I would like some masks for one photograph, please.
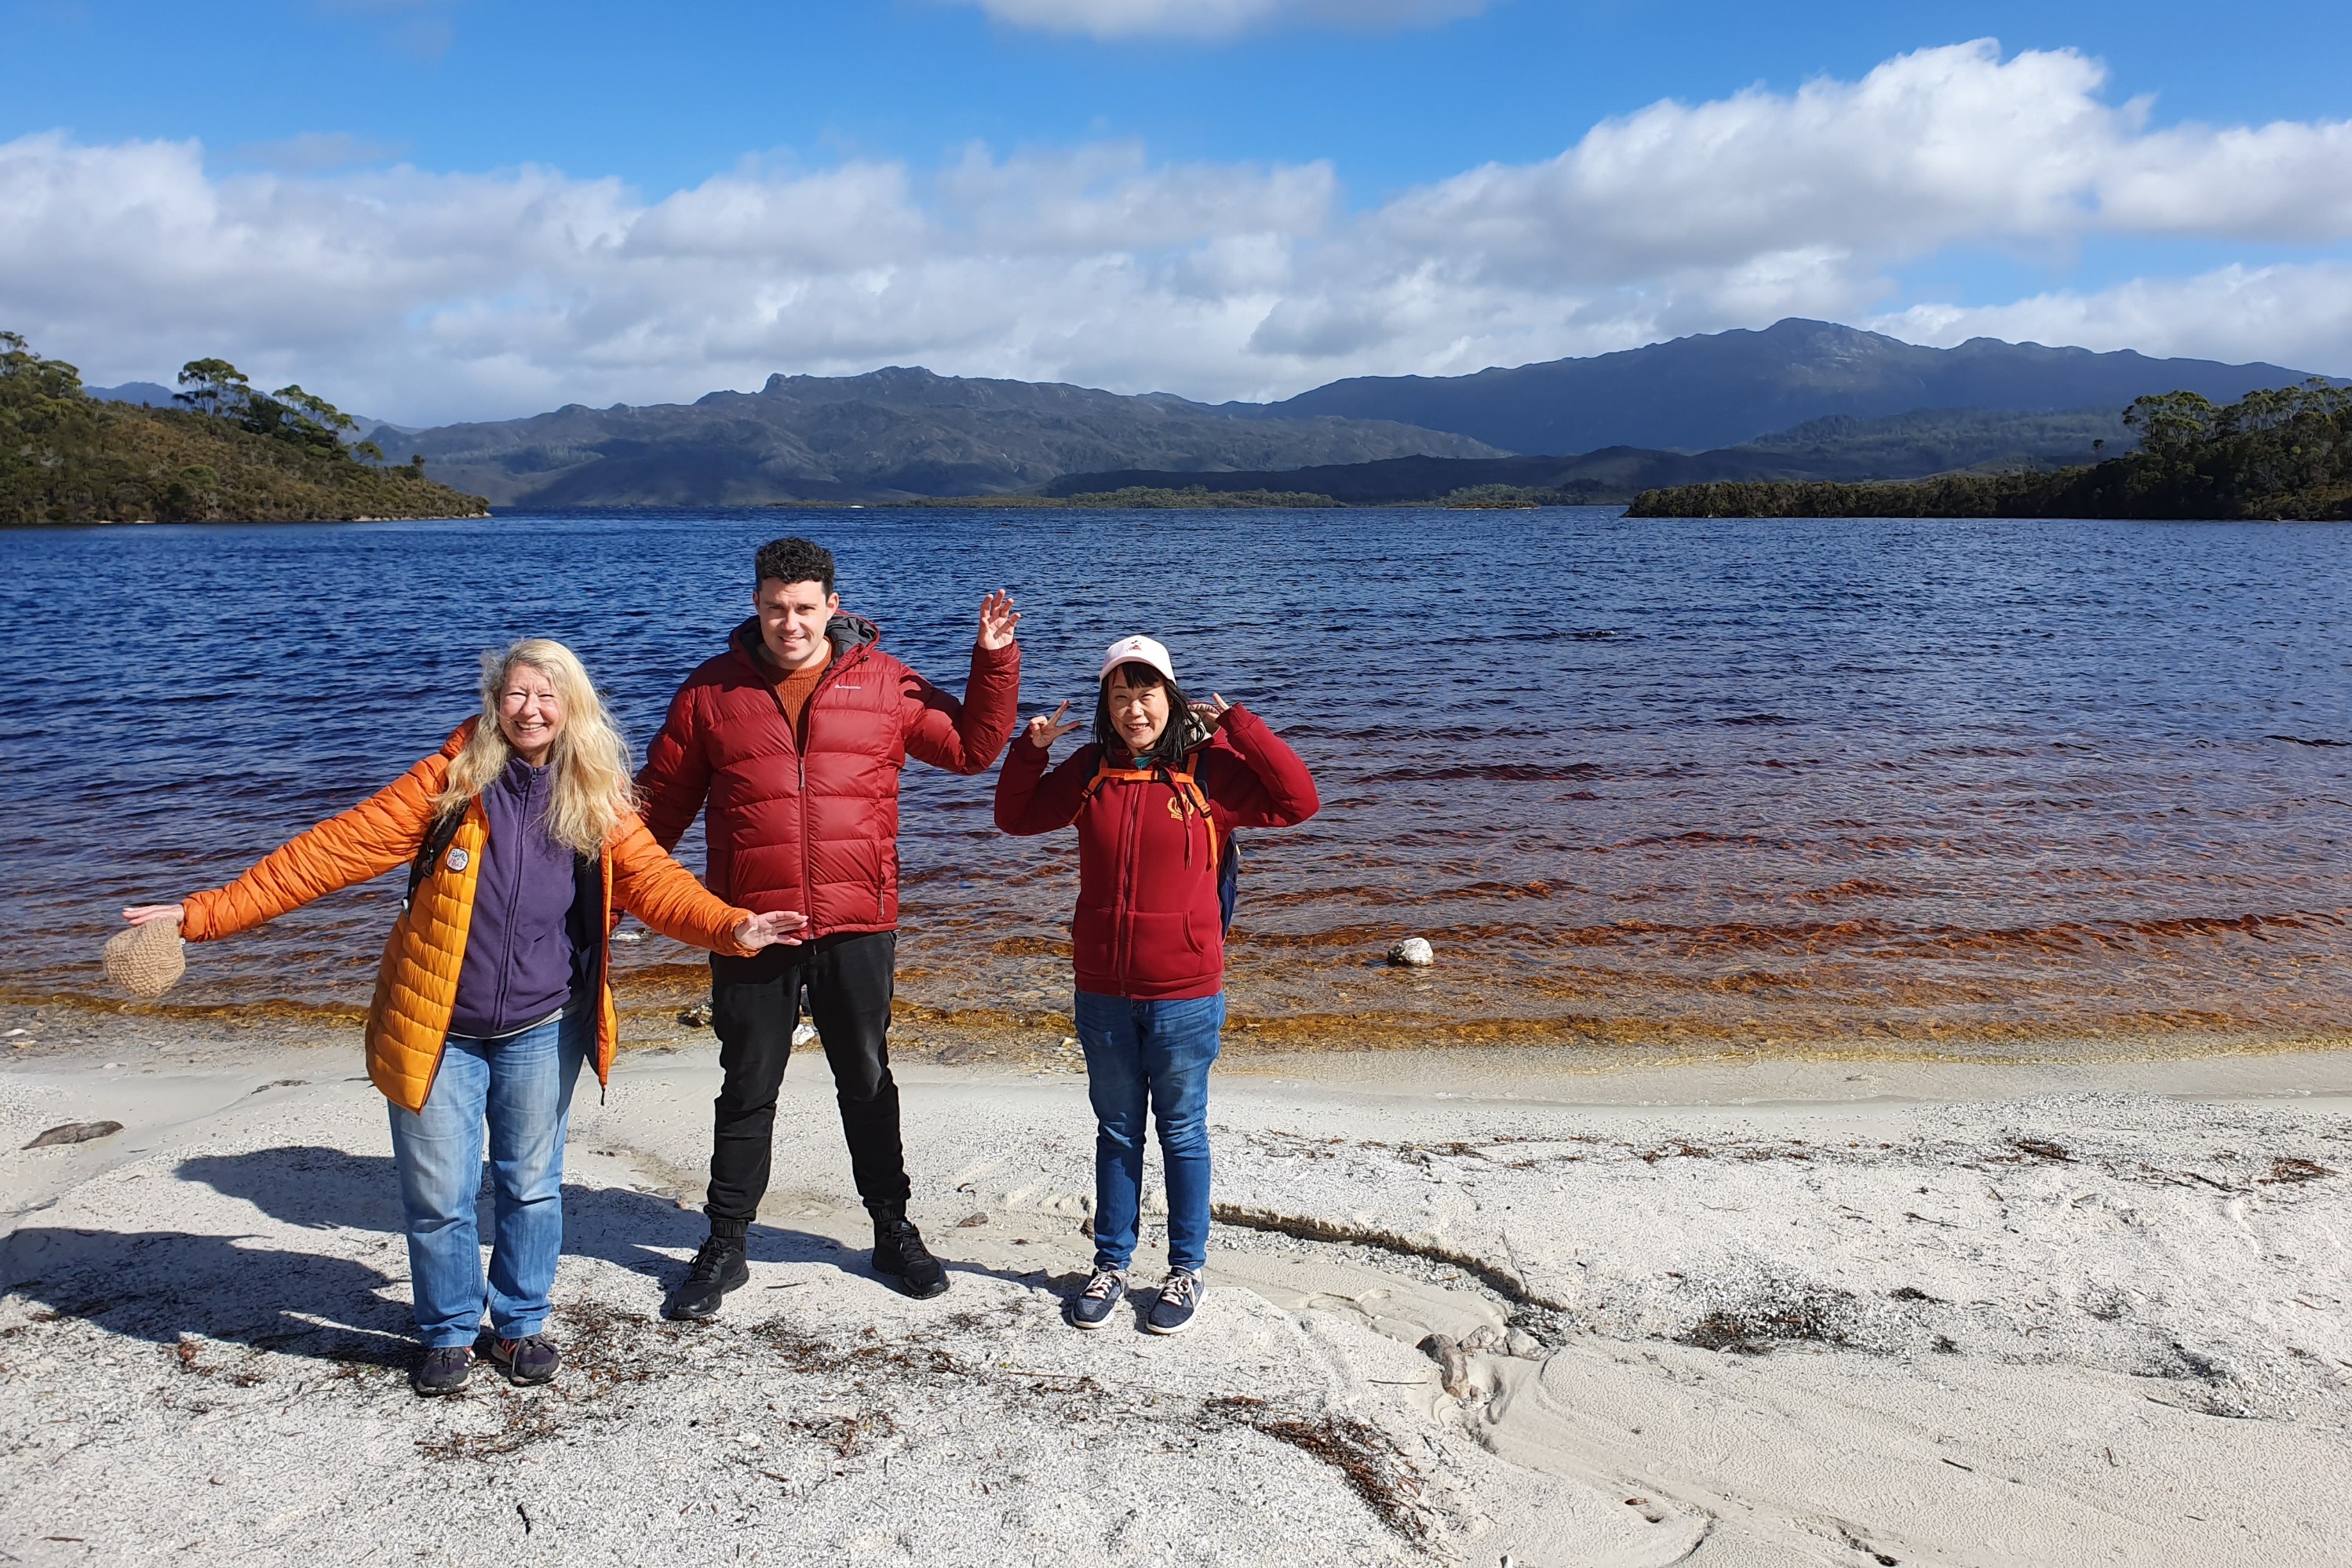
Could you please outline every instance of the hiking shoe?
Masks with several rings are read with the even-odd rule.
[[[410,1375],[412,1388],[417,1395],[428,1397],[448,1394],[461,1391],[467,1382],[474,1358],[469,1345],[428,1347]]]
[[[1171,1271],[1160,1291],[1156,1301],[1147,1313],[1144,1327],[1153,1334],[1170,1335],[1183,1332],[1192,1324],[1201,1300],[1205,1292],[1205,1285],[1199,1275],[1190,1270],[1179,1268]]]
[[[1082,1330],[1097,1330],[1108,1326],[1112,1314],[1128,1291],[1128,1279],[1125,1271],[1097,1268],[1084,1289],[1067,1304],[1066,1316],[1073,1326]]]
[[[561,1352],[546,1335],[537,1333],[517,1340],[495,1339],[488,1348],[489,1359],[500,1367],[511,1383],[520,1385],[541,1384],[551,1381],[562,1361]]]
[[[708,1318],[719,1310],[726,1294],[748,1283],[749,1275],[744,1239],[740,1237],[723,1237],[714,1234],[699,1247],[687,1276],[663,1308],[664,1316],[674,1321],[695,1321]]]
[[[899,1215],[876,1217],[872,1265],[877,1273],[895,1277],[901,1292],[919,1300],[939,1296],[949,1288],[945,1268],[927,1248],[915,1224]]]

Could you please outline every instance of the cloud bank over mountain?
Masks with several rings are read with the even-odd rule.
[[[1207,398],[1281,396],[1345,374],[1463,372],[1799,316],[1848,320],[1934,344],[1980,334],[2352,371],[2352,121],[2156,126],[2147,102],[2109,103],[2102,65],[2071,50],[2001,54],[1989,40],[1897,56],[1862,77],[1688,104],[1669,100],[1598,124],[1550,160],[1482,166],[1355,207],[1332,165],[1161,162],[1130,142],[1000,153],[976,145],[930,169],[854,157],[826,167],[758,158],[663,197],[537,165],[478,174],[387,168],[215,173],[194,141],[82,144],[54,132],[0,144],[0,322],[108,381],[149,375],[209,353],[408,423],[509,415],[567,402],[652,401],[761,383],[772,370],[842,374],[891,363]],[[2007,301],[1889,306],[1898,269],[1958,247],[1995,247],[2050,259],[2116,240],[2195,252],[2199,267]],[[1156,16],[1151,0],[995,0],[1046,15]],[[2260,258],[2214,266],[2217,245]]]

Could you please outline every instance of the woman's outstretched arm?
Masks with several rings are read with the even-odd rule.
[[[414,857],[435,814],[434,804],[447,778],[449,752],[420,761],[399,779],[362,803],[305,831],[268,855],[225,887],[190,895],[182,904],[181,936],[191,941],[212,940],[250,929],[324,896],[407,864]]]
[[[693,875],[665,851],[642,821],[633,815],[623,816],[609,840],[614,868],[613,902],[614,909],[635,914],[644,924],[674,940],[736,957],[777,942],[796,942],[806,924],[804,916],[791,910],[761,915],[728,904],[708,891]]]

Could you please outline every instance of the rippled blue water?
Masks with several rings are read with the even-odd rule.
[[[958,689],[982,593],[1007,585],[1023,605],[1028,709],[1087,696],[1099,647],[1135,629],[1170,642],[1187,684],[1258,707],[1316,768],[1328,807],[1304,829],[1249,838],[1234,978],[1236,1014],[1273,1031],[1425,1029],[1593,1040],[1997,1039],[2170,1033],[2262,1038],[2344,1029],[2352,724],[2352,526],[2031,522],[1626,521],[1607,510],[1104,513],[860,510],[387,524],[27,531],[0,536],[9,700],[0,721],[0,797],[14,843],[0,876],[0,995],[98,995],[97,950],[120,904],[218,883],[287,836],[385,783],[470,710],[478,652],[525,633],[578,647],[641,747],[677,682],[745,612],[751,549],[784,531],[817,537],[840,556],[845,605],[882,624],[887,647]],[[955,779],[908,769],[907,998],[975,1018],[1054,1005],[1067,984],[1058,943],[1072,887],[1066,845],[996,837],[986,814],[991,779]],[[174,1004],[362,1002],[395,889],[380,883],[249,937],[198,950]],[[1391,940],[1426,932],[1445,960],[1432,976],[1394,976],[1376,962]]]

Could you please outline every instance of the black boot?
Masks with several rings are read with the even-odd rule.
[[[916,1226],[899,1212],[876,1212],[873,1266],[877,1273],[894,1277],[901,1291],[919,1300],[939,1296],[949,1288],[945,1268],[927,1248]]]
[[[675,1321],[692,1321],[709,1318],[719,1310],[726,1294],[743,1286],[749,1279],[744,1237],[726,1236],[714,1232],[698,1251],[688,1273],[664,1308],[664,1316]]]

